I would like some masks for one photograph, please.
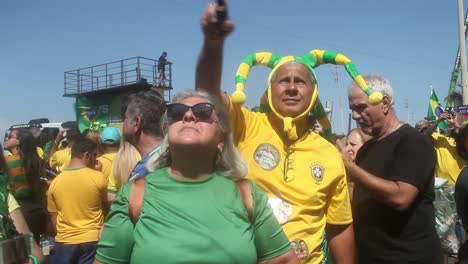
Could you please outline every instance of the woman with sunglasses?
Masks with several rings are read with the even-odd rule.
[[[129,212],[129,203],[132,204],[131,193],[138,184],[130,182],[122,188],[113,204],[103,230],[96,255],[96,263],[288,263],[299,263],[287,239],[268,204],[266,195],[255,185],[242,179],[246,174],[246,165],[235,148],[232,137],[228,116],[221,103],[204,92],[198,91],[187,91],[176,94],[162,119],[162,130],[166,134],[161,147],[162,153],[156,162],[152,164],[154,171],[146,176],[142,205],[137,219],[131,219]],[[249,190],[243,193],[239,187],[238,181],[246,183]]]
[[[45,209],[45,188],[40,179],[45,175],[44,164],[40,157],[38,156],[32,133],[29,130],[22,128],[11,130],[5,139],[4,148],[12,154],[5,158],[8,168],[7,173],[9,177],[10,186],[12,187],[12,192],[19,205],[28,225],[33,233],[36,241],[39,241],[40,235],[45,233],[47,229],[48,219],[48,215]]]

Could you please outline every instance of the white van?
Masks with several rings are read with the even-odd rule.
[[[26,129],[34,128],[38,128],[40,131],[40,137],[42,142],[39,142],[39,145],[43,146],[47,141],[54,140],[56,136],[61,129],[65,129],[73,127],[76,127],[76,122],[74,121],[60,122],[62,123],[56,122],[49,122],[49,119],[45,118],[41,118],[37,119],[32,119],[27,123],[12,125],[5,133],[5,139],[11,130],[19,128],[28,128]]]

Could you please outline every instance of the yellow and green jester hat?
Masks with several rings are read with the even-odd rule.
[[[287,133],[290,140],[295,140],[298,138],[296,130],[295,121],[301,119],[306,116],[311,112],[314,118],[322,125],[326,136],[331,134],[331,126],[324,109],[318,97],[318,89],[317,78],[314,69],[322,64],[330,64],[343,65],[350,76],[357,84],[369,97],[369,103],[374,106],[382,101],[382,94],[374,91],[368,87],[365,81],[349,58],[337,52],[329,50],[312,50],[302,57],[288,56],[283,57],[269,52],[263,52],[253,53],[247,56],[239,66],[237,71],[235,80],[236,84],[236,90],[231,96],[231,100],[233,104],[244,104],[246,97],[244,92],[244,88],[249,72],[253,66],[262,65],[271,68],[272,70],[268,78],[267,98],[268,102],[261,102],[261,108],[268,108],[279,118],[283,120],[284,130]],[[315,80],[315,85],[310,104],[304,112],[295,117],[284,117],[279,114],[272,103],[271,80],[280,66],[289,62],[297,62],[306,66],[311,72]]]

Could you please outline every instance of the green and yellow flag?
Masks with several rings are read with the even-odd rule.
[[[431,93],[428,110],[427,117],[429,120],[436,121],[440,115],[444,110],[441,104],[440,103],[438,98],[434,90],[434,89],[431,88]],[[447,121],[443,120],[445,121],[440,122],[438,126],[441,129],[446,129],[447,127]]]

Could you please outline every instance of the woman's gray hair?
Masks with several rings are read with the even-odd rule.
[[[171,103],[179,103],[185,99],[194,97],[205,99],[215,106],[215,112],[217,116],[220,131],[222,135],[224,146],[222,150],[218,151],[215,162],[215,170],[224,176],[229,178],[236,179],[244,178],[247,173],[247,166],[234,144],[229,116],[224,106],[219,99],[201,90],[185,90],[187,91],[182,91],[173,96]],[[167,133],[169,124],[166,111],[161,118],[161,129],[164,136],[159,151],[150,158],[147,163],[147,169],[151,172],[157,169],[170,166],[171,162],[172,162]]]

